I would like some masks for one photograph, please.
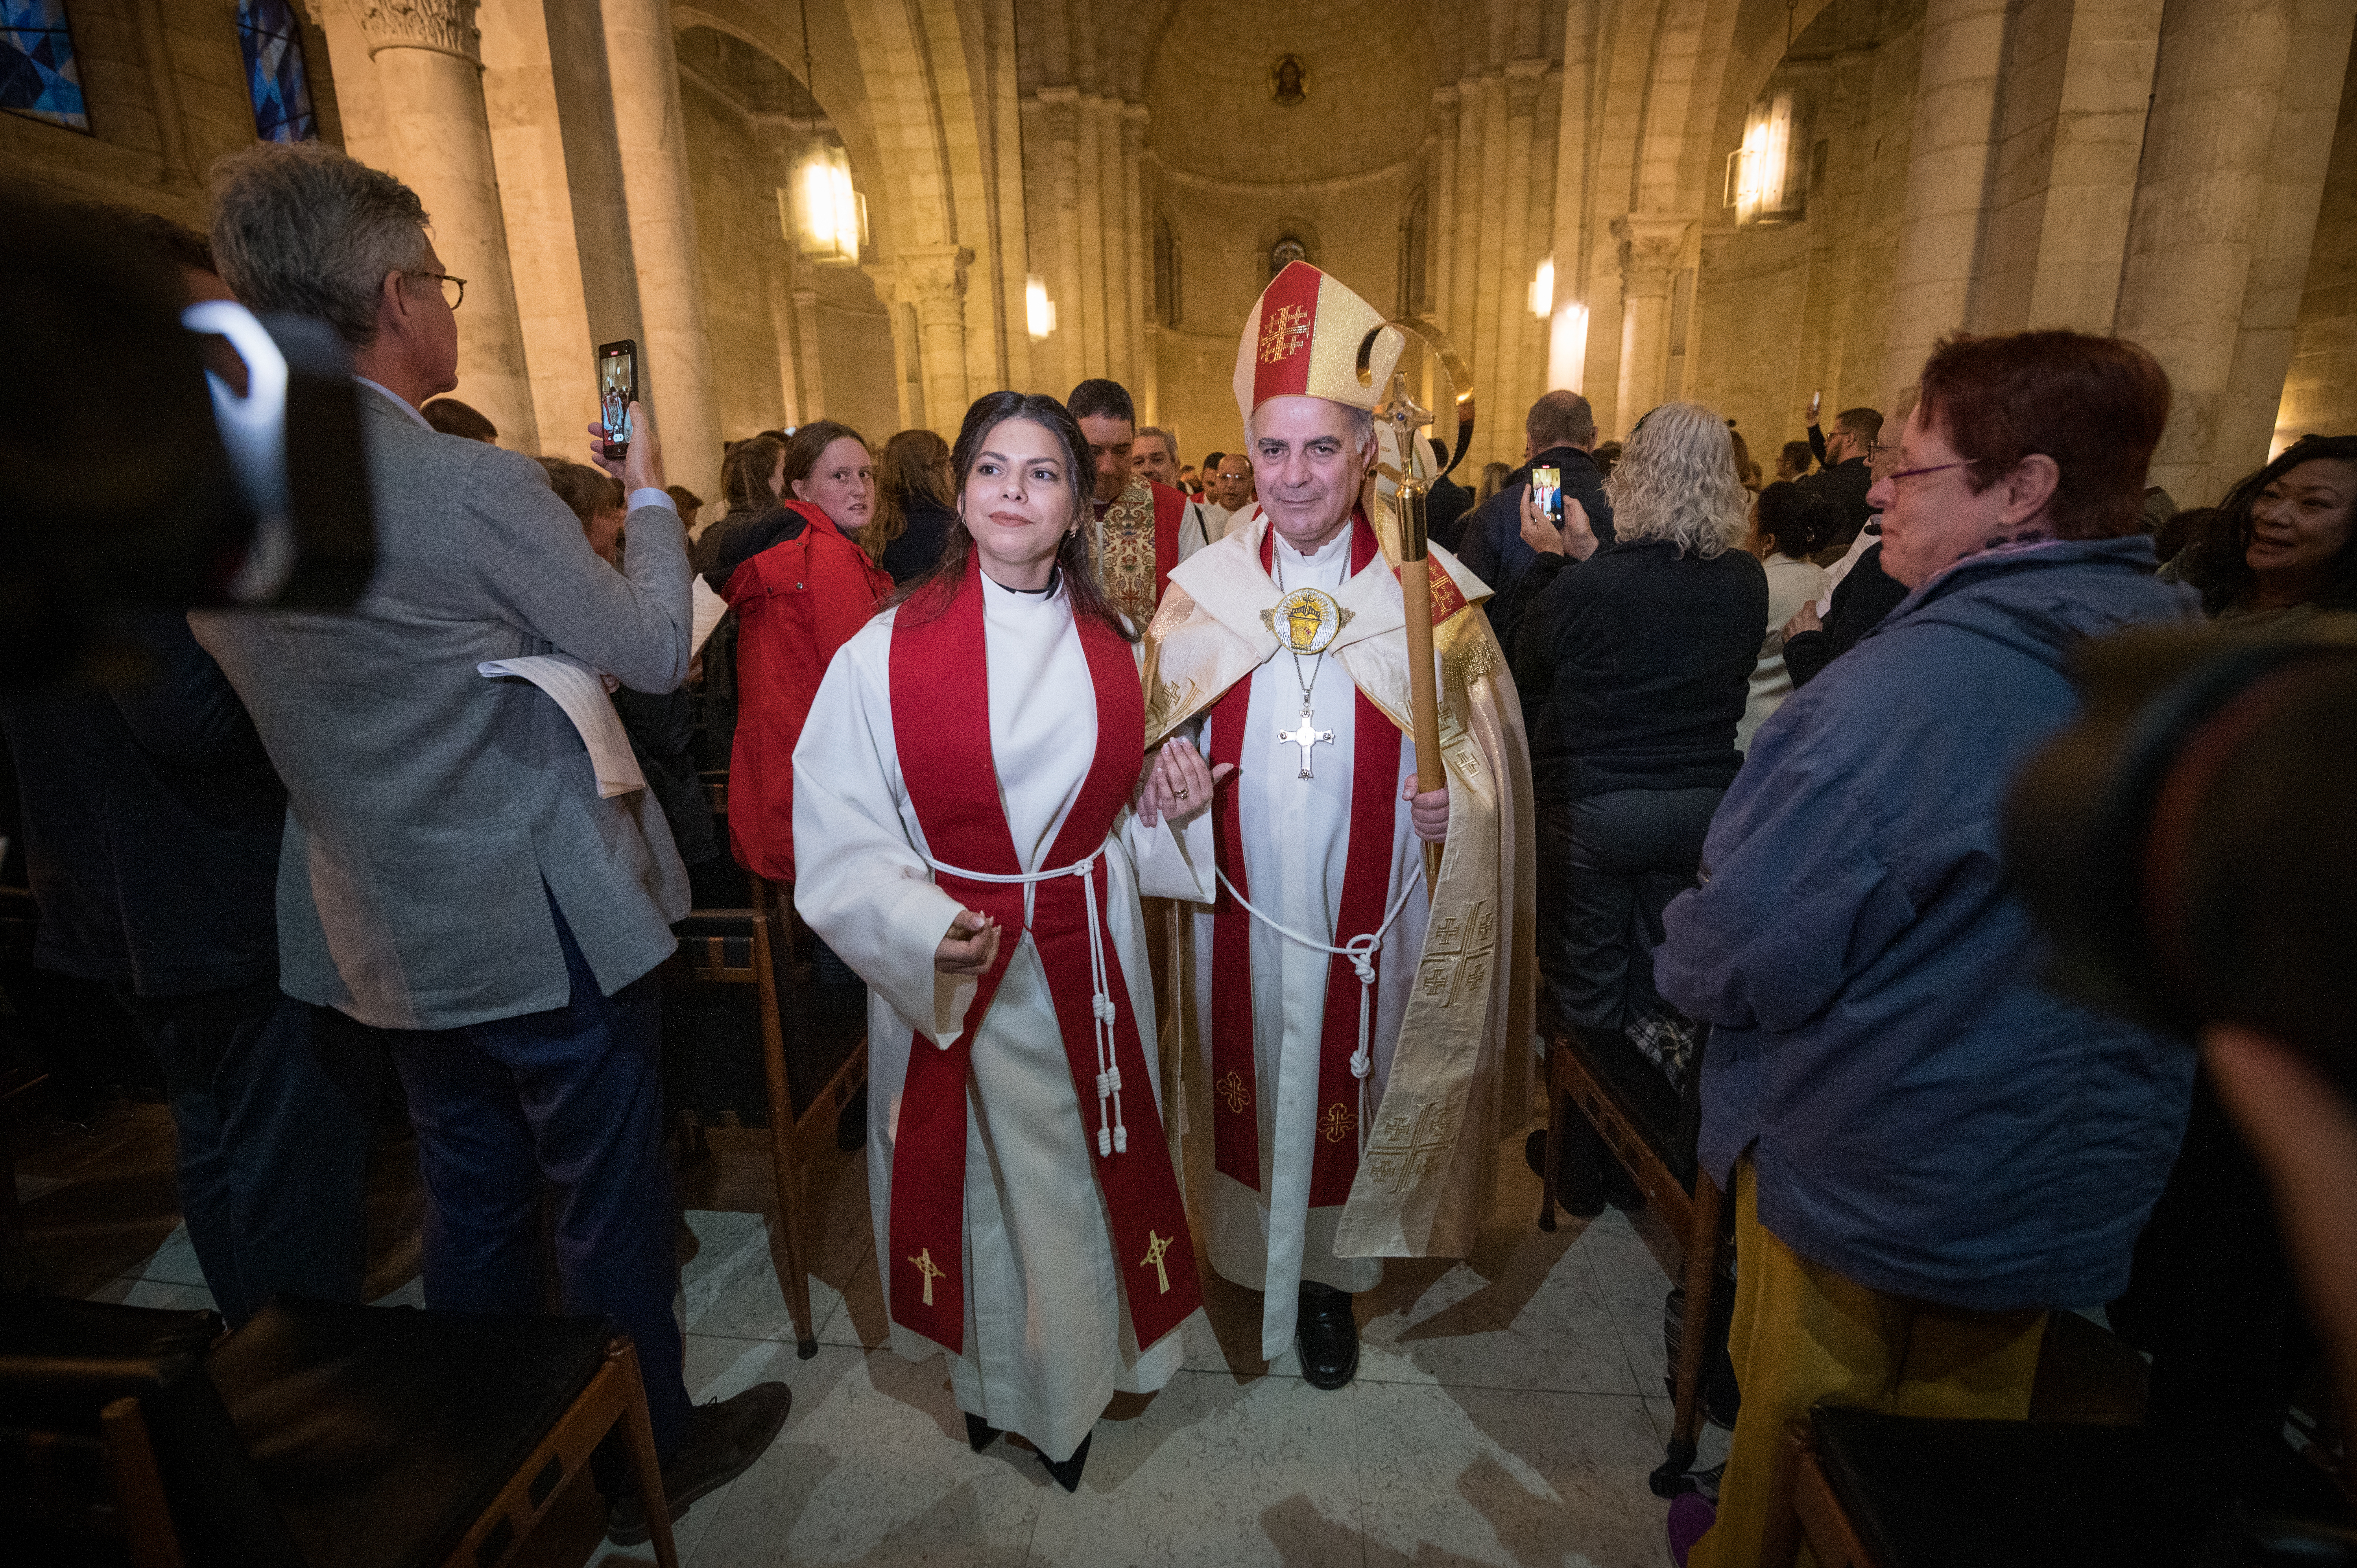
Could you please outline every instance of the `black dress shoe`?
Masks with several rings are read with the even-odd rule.
[[[978,1455],[985,1450],[1002,1434],[1001,1430],[990,1425],[979,1416],[970,1412],[963,1412],[965,1426],[970,1447]]]
[[[1299,1289],[1297,1337],[1305,1380],[1314,1387],[1331,1391],[1346,1386],[1355,1374],[1359,1359],[1359,1340],[1350,1294],[1321,1283],[1304,1281]]]
[[[1092,1433],[1083,1437],[1082,1442],[1066,1460],[1060,1462],[1049,1459],[1043,1452],[1039,1455],[1044,1466],[1054,1480],[1068,1493],[1075,1493],[1080,1483],[1092,1440]]]
[[[766,1450],[786,1421],[791,1403],[791,1391],[783,1382],[763,1382],[727,1399],[694,1408],[685,1441],[662,1470],[671,1521],[677,1523],[692,1504],[741,1475]],[[619,1545],[639,1545],[651,1540],[651,1531],[643,1500],[634,1489],[609,1500],[608,1540]]]

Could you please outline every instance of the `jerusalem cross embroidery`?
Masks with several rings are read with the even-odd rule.
[[[1279,309],[1264,332],[1260,344],[1263,361],[1271,364],[1279,363],[1308,345],[1312,330],[1309,314],[1303,306],[1289,305]]]
[[[1381,1115],[1372,1140],[1362,1157],[1361,1169],[1393,1192],[1406,1192],[1437,1172],[1454,1146],[1459,1113],[1456,1107],[1437,1104],[1426,1106],[1412,1116]]]
[[[1477,900],[1461,915],[1444,915],[1432,920],[1418,972],[1417,987],[1424,995],[1437,999],[1443,1007],[1452,1006],[1461,998],[1485,996],[1496,921],[1488,900]]]

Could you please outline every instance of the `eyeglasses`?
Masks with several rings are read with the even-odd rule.
[[[1889,471],[1880,477],[1894,483],[1900,479],[1944,471],[1948,469],[1974,466],[1975,460],[1966,459],[1945,464]]]
[[[462,304],[467,280],[450,274],[420,269],[410,275],[437,279],[447,304],[454,312]]]

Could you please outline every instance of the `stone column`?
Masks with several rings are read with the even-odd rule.
[[[1925,21],[1903,215],[1898,242],[1879,391],[1885,400],[1916,382],[1924,360],[1938,338],[1964,326],[2003,81],[2008,0],[1931,0]]]
[[[2214,502],[2215,494],[2188,492],[2212,459],[2237,342],[2256,230],[2264,211],[2277,97],[2288,61],[2294,6],[2287,0],[2206,0],[2168,6],[2115,329],[2154,352],[2169,374],[2173,394],[2170,420],[2156,454],[2151,477],[2188,506]]]
[[[1109,371],[1109,274],[1116,261],[1120,238],[1117,229],[1108,221],[1113,209],[1105,187],[1106,141],[1103,100],[1088,96],[1077,104],[1076,190],[1079,222],[1079,295],[1073,304],[1083,353],[1083,376],[1105,376]]]
[[[1077,90],[1068,86],[1041,88],[1037,94],[1046,129],[1050,181],[1049,204],[1054,219],[1052,248],[1040,270],[1060,314],[1057,328],[1048,342],[1034,349],[1035,375],[1054,367],[1054,394],[1061,396],[1086,375],[1082,349],[1084,307],[1082,297],[1082,254],[1078,127],[1080,110]]]
[[[619,156],[643,331],[640,346],[670,478],[706,496],[717,494],[721,436],[703,303],[695,220],[687,165],[668,0],[600,0]]]
[[[1461,328],[1449,313],[1455,253],[1454,234],[1457,209],[1457,168],[1458,154],[1458,89],[1452,85],[1435,90],[1432,99],[1432,120],[1437,144],[1430,169],[1427,245],[1428,291],[1433,317],[1452,335]]]
[[[1619,427],[1623,436],[1637,419],[1661,402],[1669,357],[1670,291],[1689,222],[1625,216],[1613,220],[1612,231],[1619,241],[1621,275],[1621,335],[1616,407]]]
[[[1510,153],[1505,84],[1501,75],[1485,80],[1477,100],[1483,134],[1478,177],[1478,204],[1474,209],[1474,320],[1472,360],[1480,406],[1501,410],[1503,417],[1490,426],[1491,436],[1485,449],[1511,459],[1519,455],[1520,443],[1508,437],[1513,416],[1505,408],[1501,327],[1505,310],[1519,306],[1521,292],[1507,283],[1504,274],[1508,258],[1506,228],[1503,218]]]
[[[2072,8],[2063,80],[2052,130],[2053,146],[2026,324],[2031,328],[2061,328],[2106,335],[2111,329],[2132,213],[2163,10],[2163,0],[2079,0]]]
[[[1531,183],[1536,111],[1547,62],[1542,59],[1510,61],[1506,80],[1506,167],[1501,215],[1503,231],[1498,366],[1499,416],[1510,421],[1543,391],[1534,383],[1544,379],[1543,364],[1534,377],[1528,362],[1533,321],[1528,310],[1528,293],[1538,262],[1530,246]]]
[[[1478,81],[1460,83],[1454,193],[1454,228],[1448,241],[1452,252],[1446,323],[1450,335],[1462,353],[1477,352],[1480,216],[1483,188],[1484,99]],[[1472,367],[1478,384],[1487,371],[1476,360]]]
[[[945,439],[954,442],[971,400],[966,396],[966,347],[964,309],[968,270],[975,256],[968,248],[949,246],[902,251],[899,265],[903,296],[914,301],[920,345],[920,362],[927,424]]]
[[[815,289],[799,286],[791,292],[795,323],[795,418],[797,424],[825,416],[826,407],[818,321],[819,295]]]
[[[361,19],[387,113],[393,159],[390,170],[416,192],[433,221],[432,233],[445,272],[468,279],[464,306],[457,313],[461,397],[497,424],[502,444],[531,453],[541,448],[523,352],[482,87],[474,0],[361,0]]]
[[[1152,235],[1146,220],[1142,185],[1142,170],[1148,112],[1144,104],[1125,104],[1121,111],[1121,147],[1128,271],[1124,329],[1125,381],[1142,410],[1152,402],[1149,390],[1155,373],[1147,354],[1146,328],[1153,311],[1152,285],[1147,272]],[[1141,423],[1153,422],[1141,415]]]

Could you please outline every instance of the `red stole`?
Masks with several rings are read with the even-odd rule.
[[[1214,984],[1211,1008],[1213,1118],[1216,1169],[1255,1190],[1262,1190],[1254,992],[1250,983],[1252,918],[1223,887],[1213,912],[1213,973],[1227,980]],[[1382,925],[1391,877],[1402,733],[1362,693],[1354,691],[1354,763],[1344,880],[1331,946]],[[1328,1208],[1346,1202],[1356,1173],[1359,1145],[1359,1084],[1349,1063],[1358,1046],[1360,984],[1352,962],[1338,954],[1329,960],[1319,1053],[1318,1107],[1309,1205]],[[1252,676],[1233,683],[1211,708],[1210,762],[1241,764],[1250,722]],[[1231,786],[1216,797],[1216,862],[1235,887],[1250,899],[1241,827],[1240,789]],[[1350,566],[1354,576],[1377,557],[1377,540],[1362,515],[1353,513]],[[1274,529],[1265,533],[1260,557],[1265,572],[1273,564]]]
[[[1184,521],[1187,497],[1178,489],[1149,481],[1155,513],[1154,553],[1155,557],[1155,593],[1157,605],[1166,591],[1170,573],[1178,565],[1178,536]]]
[[[942,1050],[920,1031],[913,1038],[895,1141],[889,1221],[889,1298],[895,1321],[961,1354],[964,1348],[963,1264],[970,1050],[1024,931],[1024,885],[977,882],[937,870],[936,881],[966,907],[996,917],[1003,929],[996,963],[981,977],[953,1046]],[[984,594],[977,560],[944,609],[936,596],[908,602],[894,627],[889,660],[890,703],[903,779],[932,856],[979,874],[1013,875],[1022,871],[1000,800],[990,733]],[[1129,1149],[1092,1160],[1105,1203],[1138,1346],[1151,1347],[1201,1303],[1192,1240],[1109,923],[1109,874],[1101,857],[1089,873],[1096,892]],[[1096,694],[1097,755],[1044,865],[1068,866],[1100,850],[1136,785],[1143,761],[1144,703],[1132,650],[1114,631],[1087,618],[1075,619]],[[1081,879],[1067,875],[1035,884],[1031,930],[1048,982],[1085,1126],[1098,1100],[1091,949]]]

